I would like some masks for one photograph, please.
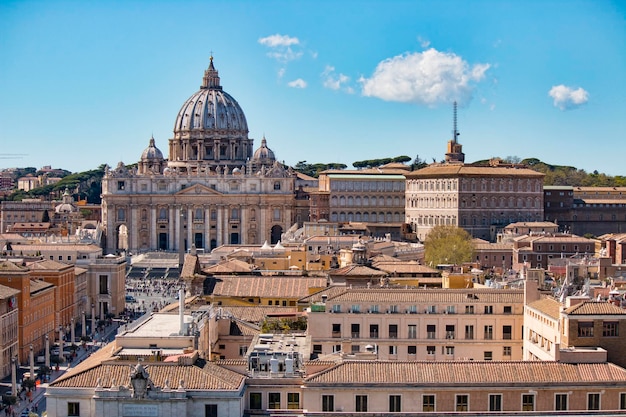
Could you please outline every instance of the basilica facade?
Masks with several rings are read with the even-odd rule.
[[[276,161],[275,156],[263,137],[260,147],[254,150],[245,115],[237,101],[221,88],[218,71],[214,68],[213,57],[204,75],[201,87],[182,106],[175,120],[173,136],[169,141],[169,157],[165,158],[152,137],[136,166],[128,167],[120,162],[115,169],[107,168],[102,183],[102,217],[106,235],[106,249],[109,253],[123,251],[135,252],[160,250],[173,251],[194,247],[209,250],[223,244],[249,244],[276,243],[294,221],[294,197],[296,174]]]

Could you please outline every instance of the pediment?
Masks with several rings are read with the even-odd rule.
[[[220,196],[224,194],[202,184],[194,184],[174,194],[177,195],[218,195]]]

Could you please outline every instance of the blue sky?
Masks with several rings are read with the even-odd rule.
[[[496,156],[535,157],[549,163],[626,176],[626,1],[517,1],[324,1],[4,1],[0,3],[0,168],[50,165],[75,172],[96,168],[99,164],[136,163],[152,135],[165,155],[179,108],[199,87],[212,52],[224,88],[243,108],[256,149],[264,136],[278,159],[292,166],[299,161],[350,164],[355,161],[404,155],[429,161],[443,159],[447,142],[452,136],[452,101],[459,101],[458,125],[467,163]]]

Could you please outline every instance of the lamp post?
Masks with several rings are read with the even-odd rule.
[[[81,335],[84,339],[86,336],[86,318],[85,311],[82,311],[82,322]]]
[[[63,331],[63,327],[61,324],[59,327],[59,363],[61,362],[61,358],[65,357],[64,356],[64,348]]]
[[[45,336],[45,365],[48,370],[50,367],[50,354],[49,337],[47,333]]]
[[[74,345],[75,343],[75,321],[73,317],[71,319],[71,332],[70,330],[71,338],[71,345]]]
[[[34,365],[34,349],[32,344],[30,344],[29,361],[30,359],[30,379],[34,381],[35,380]]]
[[[92,340],[95,336],[95,329],[96,325],[95,316],[95,306],[92,302],[91,307],[91,326]]]
[[[12,395],[17,396],[17,380],[16,371],[17,373],[16,364],[16,358],[14,355],[11,359],[12,369],[11,384],[12,382]]]

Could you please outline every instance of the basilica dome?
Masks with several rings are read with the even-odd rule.
[[[141,161],[147,161],[156,160],[160,161],[163,160],[163,155],[161,151],[156,147],[154,137],[152,137],[149,142],[149,146],[144,150],[141,157]]]
[[[215,68],[211,56],[209,68],[205,70],[202,84],[199,91],[193,94],[182,106],[176,118],[174,129],[174,136],[170,141],[170,152],[168,165],[181,171],[194,171],[204,166],[226,166],[233,167],[243,165],[252,155],[252,139],[248,138],[248,126],[244,112],[236,100],[222,89],[218,72]]]
[[[260,165],[272,166],[275,160],[275,156],[273,151],[267,147],[267,142],[264,136],[261,142],[261,145],[254,153],[252,160],[253,163]]]

